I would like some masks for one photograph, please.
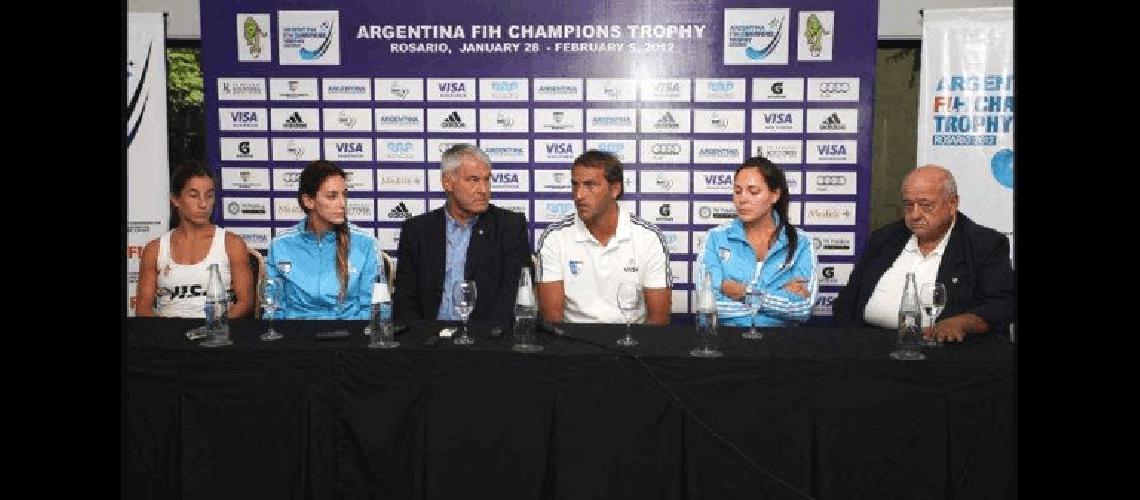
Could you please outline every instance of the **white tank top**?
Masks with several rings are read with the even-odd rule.
[[[212,243],[206,257],[197,263],[185,265],[173,262],[170,256],[170,236],[173,231],[168,232],[160,238],[157,262],[157,286],[156,315],[164,317],[188,317],[203,318],[209,264],[218,263],[222,281],[226,288],[232,304],[233,298],[228,257],[225,251],[225,230],[216,226]]]

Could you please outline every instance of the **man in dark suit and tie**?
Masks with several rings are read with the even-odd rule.
[[[944,283],[949,299],[933,330],[925,327],[923,336],[941,341],[963,341],[966,336],[994,332],[1004,335],[1013,319],[1014,290],[1009,241],[1004,234],[976,223],[957,210],[959,199],[955,180],[949,171],[937,165],[925,165],[914,170],[904,179],[902,190],[904,218],[873,231],[848,280],[833,304],[834,319],[840,326],[870,325],[895,328],[906,272],[915,272],[920,286],[924,282]]]
[[[463,319],[456,311],[453,291],[456,285],[466,280],[475,280],[477,292],[476,305],[470,316],[471,321],[490,320],[502,323],[511,322],[521,268],[531,264],[525,216],[490,204],[491,160],[475,145],[459,144],[442,153],[441,180],[448,197],[445,206],[407,220],[402,224],[398,249],[398,262],[393,297],[393,316],[395,321],[434,319],[447,320]]]

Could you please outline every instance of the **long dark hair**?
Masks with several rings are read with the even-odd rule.
[[[790,224],[788,216],[789,199],[788,188],[785,174],[781,169],[769,160],[761,156],[756,156],[746,160],[734,173],[734,179],[743,170],[747,168],[754,168],[761,174],[769,190],[780,190],[780,195],[773,207],[779,216],[779,224],[776,229],[777,233],[783,227],[787,238],[789,250],[784,265],[786,266],[792,261],[798,242],[797,230]]]
[[[331,176],[339,176],[348,179],[344,170],[330,162],[322,160],[316,160],[309,164],[301,173],[299,181],[298,202],[307,215],[309,211],[304,205],[302,195],[307,195],[315,199],[319,190],[325,179]],[[339,292],[338,299],[343,301],[347,292],[348,274],[348,253],[350,234],[346,219],[344,223],[334,225],[337,243],[336,260],[336,270],[339,281]]]
[[[198,177],[204,177],[210,179],[216,189],[218,183],[211,170],[205,166],[203,162],[195,159],[191,159],[183,162],[176,168],[172,175],[170,185],[170,195],[174,197],[179,197],[190,178]],[[174,206],[170,206],[170,228],[176,228],[180,223],[180,217],[177,210]],[[212,213],[213,207],[210,208]]]

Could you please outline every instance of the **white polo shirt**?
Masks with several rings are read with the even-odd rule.
[[[635,281],[645,288],[671,288],[667,247],[658,227],[631,213],[623,210],[619,206],[616,233],[605,246],[601,245],[577,216],[573,214],[548,226],[538,240],[537,253],[540,259],[539,283],[562,281],[565,293],[564,322],[603,323],[625,323],[617,302],[617,292],[620,281]],[[643,323],[647,317],[643,299],[636,323]]]
[[[921,292],[922,283],[935,282],[943,255],[950,235],[956,223],[955,219],[937,246],[928,255],[923,256],[918,247],[917,237],[913,233],[905,246],[890,268],[881,277],[866,305],[863,314],[866,323],[886,328],[898,328],[898,313],[908,272],[915,272],[917,284]],[[924,316],[923,325],[930,320]]]

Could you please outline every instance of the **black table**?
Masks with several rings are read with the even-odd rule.
[[[721,328],[722,359],[689,358],[696,337],[691,326],[635,327],[634,335],[646,345],[629,351],[616,347],[624,325],[565,325],[568,337],[539,336],[546,349],[534,355],[511,352],[509,336],[489,338],[487,325],[473,325],[476,346],[423,345],[444,323],[415,324],[397,338],[404,344],[395,350],[367,349],[361,322],[276,322],[286,338],[272,343],[256,340],[265,322],[234,322],[234,346],[207,350],[183,336],[202,320],[132,318],[127,320],[127,496],[131,498],[423,498],[693,499],[702,498],[1015,498],[1013,346],[996,336],[928,351],[923,362],[892,361],[893,331],[834,328],[768,329],[764,340],[745,341],[736,328]],[[347,327],[354,335],[345,340],[314,340],[316,331]]]

